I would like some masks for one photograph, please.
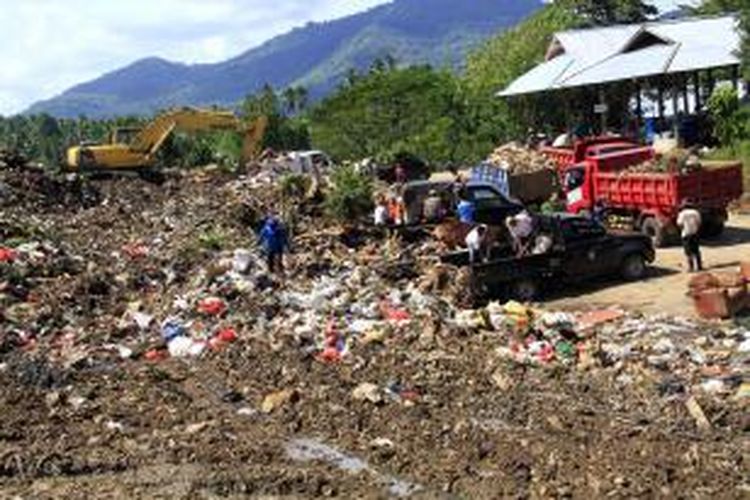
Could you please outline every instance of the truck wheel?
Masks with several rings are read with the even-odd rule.
[[[707,218],[701,232],[703,237],[710,238],[716,238],[720,237],[723,232],[725,228],[726,214],[715,213],[711,216]]]
[[[642,255],[638,254],[630,254],[624,260],[621,269],[621,274],[626,280],[633,281],[642,279],[645,275],[647,269],[645,261]]]
[[[641,232],[652,239],[654,248],[663,248],[666,244],[667,239],[664,225],[655,217],[649,217],[642,222],[641,227]]]
[[[725,226],[723,222],[714,221],[703,227],[702,234],[705,237],[710,239],[719,238],[723,232],[725,228]]]
[[[537,298],[539,294],[539,286],[537,281],[531,278],[528,278],[517,281],[512,288],[512,293],[513,297],[524,302],[530,302]]]

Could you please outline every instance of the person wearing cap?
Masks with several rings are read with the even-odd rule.
[[[530,214],[525,209],[516,215],[506,218],[506,227],[511,238],[514,250],[519,257],[523,256],[526,252],[526,246],[527,242],[534,232],[534,221]]]
[[[703,265],[700,244],[700,231],[702,223],[702,217],[699,211],[693,207],[691,201],[686,199],[682,204],[677,220],[677,224],[681,229],[681,233],[683,245],[688,264],[689,272],[702,271]]]
[[[276,216],[272,214],[267,218],[263,227],[260,232],[259,239],[267,260],[268,271],[272,273],[284,271],[283,255],[290,247],[290,245],[286,229]]]
[[[444,214],[443,211],[443,202],[436,190],[432,189],[423,203],[423,216],[426,222],[436,222],[442,219]]]
[[[469,260],[472,265],[476,263],[480,257],[483,260],[481,256],[485,247],[485,240],[487,235],[488,225],[482,224],[477,226],[469,232],[465,240],[465,242],[469,252]]]
[[[467,195],[465,191],[462,191],[459,196],[459,202],[456,209],[457,214],[459,219],[461,223],[468,224],[475,224],[476,207],[474,203],[469,200]]]

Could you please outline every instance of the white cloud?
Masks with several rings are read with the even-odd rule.
[[[155,56],[187,63],[220,61],[240,53],[274,36],[311,21],[322,21],[354,13],[387,1],[383,0],[211,0],[132,0],[124,1],[96,0],[0,0],[0,30],[3,34],[3,42],[0,46],[0,62],[4,71],[0,83],[0,114],[18,113],[34,101],[56,95],[71,86],[93,78],[144,57]]]

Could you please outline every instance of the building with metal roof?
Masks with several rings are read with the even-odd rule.
[[[513,82],[498,95],[503,96],[512,96],[625,81],[647,80],[667,75],[686,74],[722,68],[738,69],[740,64],[737,54],[740,48],[741,38],[737,29],[738,21],[733,15],[709,18],[692,18],[668,21],[568,31],[555,34],[544,62]]]
[[[732,15],[719,17],[685,18],[674,20],[560,32],[554,35],[543,62],[513,82],[497,95],[508,98],[539,95],[544,101],[554,93],[558,99],[547,101],[562,106],[568,130],[576,123],[592,127],[599,121],[598,132],[603,133],[614,128],[630,135],[637,133],[648,118],[653,119],[650,129],[655,133],[667,132],[688,142],[698,141],[708,123],[705,119],[704,105],[718,82],[729,80],[739,90],[741,36],[738,29],[738,19]],[[562,125],[554,114],[541,116],[542,121],[557,120],[556,126]],[[527,106],[528,100],[518,99],[520,105]]]

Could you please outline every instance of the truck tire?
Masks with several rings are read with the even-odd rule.
[[[515,282],[512,286],[512,296],[516,299],[525,302],[530,302],[536,299],[539,295],[539,285],[538,281],[532,278],[525,278]]]
[[[621,266],[621,274],[623,278],[629,281],[636,281],[641,279],[646,275],[647,267],[643,255],[639,254],[630,254],[625,257]]]
[[[654,248],[664,248],[667,244],[667,236],[664,224],[655,217],[647,217],[641,224],[641,232],[652,239]]]
[[[707,238],[719,238],[725,229],[726,218],[727,219],[726,213],[718,213],[714,213],[707,217],[701,231],[702,235]]]
[[[160,186],[166,182],[166,176],[161,171],[151,168],[146,168],[138,171],[138,176],[143,180],[150,183],[155,184]]]

